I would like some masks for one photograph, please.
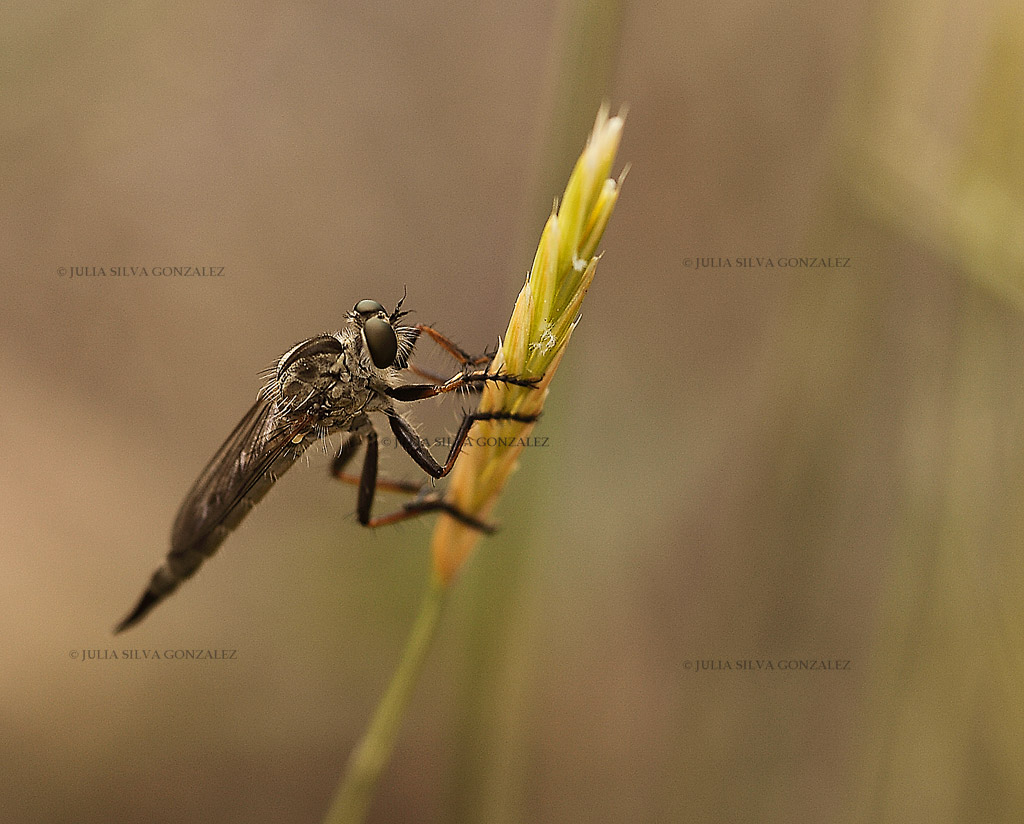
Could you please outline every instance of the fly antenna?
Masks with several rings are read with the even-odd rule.
[[[408,311],[400,311],[403,304],[407,296],[407,286],[403,285],[403,297],[400,299],[391,315],[390,320],[392,324],[396,323],[403,317],[411,313]]]

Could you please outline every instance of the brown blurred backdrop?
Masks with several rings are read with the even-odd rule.
[[[1024,18],[1014,4],[735,3],[625,6],[407,2],[399,4],[121,3],[17,4],[3,15],[0,215],[5,246],[0,359],[3,410],[0,702],[0,821],[317,822],[398,656],[426,577],[429,521],[371,533],[355,525],[353,490],[328,482],[323,454],[291,472],[199,575],[129,635],[109,635],[166,551],[170,524],[187,487],[254,397],[260,370],[297,340],[333,327],[361,297],[392,304],[408,288],[408,306],[474,351],[492,345],[506,323],[545,216],[602,98],[630,107],[620,159],[633,165],[603,245],[607,251],[538,432],[551,445],[528,452],[498,512],[505,526],[464,571],[371,814],[373,822],[1017,821],[1024,806],[1021,526],[1024,191]],[[236,649],[234,661],[83,660],[73,650]],[[69,277],[62,267],[223,266],[220,278]],[[845,671],[740,671],[736,661],[849,660]],[[737,258],[846,257],[846,268],[737,267]],[[458,404],[421,405],[424,432],[452,431]],[[410,461],[389,455],[392,474],[418,477]],[[734,669],[696,672],[697,661],[731,662]],[[729,259],[733,266],[695,269],[697,258]]]

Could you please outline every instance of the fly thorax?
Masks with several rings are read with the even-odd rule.
[[[277,370],[277,395],[285,406],[292,409],[306,409],[311,403],[322,402],[337,382],[338,366],[344,357],[346,346],[334,336],[324,335],[300,343],[281,358]]]

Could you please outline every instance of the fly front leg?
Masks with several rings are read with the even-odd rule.
[[[407,368],[416,375],[429,381],[433,386],[441,386],[452,379],[448,377],[424,368],[417,365],[409,364]],[[473,380],[469,381],[463,381],[455,388],[471,393],[477,393],[481,392],[486,384],[486,380]],[[489,358],[483,362],[489,362]],[[450,389],[443,391],[454,391]],[[461,375],[455,378],[461,378]]]
[[[409,364],[407,368],[416,375],[429,381],[434,385],[440,385],[447,381],[448,377],[424,368],[417,365]]]
[[[494,355],[486,354],[476,357],[469,354],[449,338],[430,326],[423,324],[418,324],[414,327],[418,332],[427,334],[437,345],[448,353],[464,367],[475,366],[481,366],[490,362]]]
[[[461,365],[464,371],[489,364],[495,354],[487,352],[479,356],[473,356],[468,353],[452,340],[434,328],[424,324],[417,324],[414,328],[417,340],[421,334],[425,334]],[[443,384],[449,379],[432,371],[410,363],[406,367],[412,372],[436,385]],[[464,387],[470,391],[481,391],[482,385],[477,384],[469,384]]]
[[[493,374],[482,372],[462,372],[439,384],[409,384],[386,388],[386,394],[394,400],[405,402],[417,401],[443,394],[492,382],[531,388],[536,386],[541,378],[521,378],[501,373]]]

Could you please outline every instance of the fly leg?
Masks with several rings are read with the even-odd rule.
[[[370,527],[384,526],[432,512],[443,511],[468,526],[486,533],[494,533],[495,527],[462,512],[438,493],[428,487],[404,481],[390,481],[376,478],[379,460],[377,433],[370,428],[365,434],[354,434],[344,442],[332,465],[332,475],[343,482],[358,484],[357,515],[360,524]],[[374,517],[371,513],[376,490],[392,491],[413,494],[418,493],[417,497],[395,512]],[[355,476],[344,472],[344,468],[352,460],[363,439],[367,440],[361,475]]]
[[[433,478],[438,479],[444,477],[451,472],[474,423],[484,421],[514,421],[522,423],[533,423],[538,419],[538,415],[528,415],[499,411],[467,413],[464,415],[444,465],[435,460],[425,444],[406,420],[397,413],[392,413],[387,416],[392,430],[401,446],[424,471]]]
[[[448,379],[428,384],[409,384],[386,389],[388,396],[400,402],[412,402],[463,389],[478,390],[489,382],[533,388],[541,378],[520,378],[505,374],[490,374],[485,371],[467,371],[470,367],[490,362],[490,355],[474,358],[431,327],[416,327],[427,334],[463,364],[463,371]],[[444,464],[439,464],[409,423],[397,411],[387,412],[390,426],[400,445],[426,473],[435,479],[443,478],[451,472],[474,423],[501,420],[529,423],[535,422],[538,416],[506,412],[487,412],[465,413]],[[374,526],[392,523],[432,511],[443,511],[462,523],[485,532],[493,532],[495,527],[461,511],[436,492],[424,490],[417,499],[405,505],[403,510],[371,520],[369,507],[373,494],[363,509],[363,490],[376,486],[377,446],[375,434],[372,443],[368,441],[366,457],[360,482],[359,522]],[[341,459],[345,450],[344,445],[337,459]]]
[[[344,443],[332,462],[331,473],[334,478],[342,482],[357,485],[362,485],[362,474],[358,475],[347,473],[344,470],[354,457],[363,440],[363,435],[351,435]],[[422,489],[422,484],[406,481],[393,481],[377,478],[374,488],[378,490],[411,494],[419,493]],[[374,433],[374,441],[376,449],[376,433]]]
[[[414,327],[421,333],[427,334],[437,345],[448,353],[464,367],[473,366],[481,366],[489,363],[494,354],[486,354],[476,357],[469,354],[449,338],[430,326],[423,324],[418,324]]]
[[[460,364],[464,370],[473,367],[484,366],[492,360],[494,353],[486,353],[480,356],[472,356],[450,339],[432,327],[424,324],[417,324],[415,328],[417,337],[421,334],[425,334],[429,337],[442,349]],[[436,385],[444,384],[447,378],[434,372],[409,363],[406,367],[412,372]],[[470,384],[464,387],[469,391],[481,391],[482,384]]]
[[[492,382],[531,388],[535,387],[541,378],[523,378],[501,373],[492,374],[483,371],[471,372],[463,371],[441,383],[435,384],[408,384],[386,388],[386,394],[393,399],[402,402],[412,402],[463,389]]]
[[[418,376],[428,381],[433,385],[438,386],[445,384],[450,378],[417,365],[410,364],[407,368]],[[462,384],[457,388],[468,393],[478,393],[482,391],[486,382],[482,380],[473,380]],[[489,358],[483,362],[489,362]]]

